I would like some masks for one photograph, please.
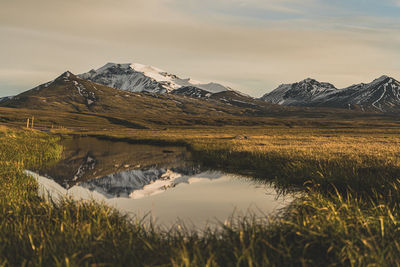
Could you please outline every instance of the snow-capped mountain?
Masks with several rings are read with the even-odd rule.
[[[143,189],[143,187],[154,182],[158,180],[164,180],[168,179],[167,174],[166,176],[167,171],[163,169],[151,169],[149,170],[130,170],[118,173],[111,174],[104,177],[83,182],[79,184],[79,185],[92,191],[96,191],[108,197],[108,198],[115,197],[128,197],[134,191]]]
[[[263,100],[275,104],[285,105],[300,106],[307,105],[312,102],[317,101],[322,98],[328,95],[337,91],[337,90],[332,84],[328,83],[322,83],[310,78],[304,80],[297,83],[289,84],[283,84],[271,92],[260,98]]]
[[[358,108],[362,110],[368,110],[386,112],[398,112],[400,109],[400,82],[399,82],[392,78],[387,76],[383,76],[367,84],[356,84],[338,91],[334,94],[331,94],[324,97],[323,101],[312,103],[313,106],[335,107],[342,108],[352,108],[350,109]]]
[[[146,170],[130,170],[108,175],[104,177],[83,182],[78,185],[93,191],[95,191],[109,198],[120,197],[140,198],[146,196],[152,195],[176,186],[181,183],[187,183],[190,177],[201,172],[199,169],[190,168],[190,172],[181,172],[180,170],[172,169],[153,169]]]
[[[385,112],[399,112],[400,108],[400,82],[388,76],[383,76],[367,84],[362,83],[353,85],[343,89],[337,89],[332,85],[328,83],[320,83],[311,79],[307,79],[301,82],[287,85],[282,85],[273,91],[263,96],[261,99],[268,102],[284,105],[301,106],[306,106],[329,107],[355,109]]]
[[[215,93],[230,90],[230,88],[217,83],[204,83],[187,78],[188,79],[182,79],[175,75],[167,72],[155,67],[143,65],[138,63],[130,64],[124,64],[109,63],[96,70],[92,70],[86,73],[78,75],[81,78],[108,86],[114,88],[134,92],[140,92],[145,91],[155,93],[169,93],[177,89],[184,87],[195,87],[211,93]]]

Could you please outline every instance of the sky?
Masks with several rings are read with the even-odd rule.
[[[0,96],[14,95],[51,80],[67,70],[77,74],[101,67],[108,62],[123,63],[139,63],[155,66],[184,78],[190,77],[203,82],[218,82],[258,98],[283,83],[293,83],[309,77],[322,81],[332,83],[340,89],[356,83],[369,82],[385,74],[400,80],[400,0],[180,0],[0,0]]]

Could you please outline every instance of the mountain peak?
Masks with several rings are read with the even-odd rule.
[[[313,82],[318,82],[318,81],[312,78],[307,78],[301,81],[302,82],[308,83]]]
[[[78,75],[81,78],[108,86],[114,88],[134,92],[140,92],[144,91],[156,93],[169,93],[177,89],[184,87],[192,86],[212,93],[216,93],[230,90],[230,88],[216,83],[203,83],[190,79],[180,79],[177,75],[171,74],[161,69],[152,66],[136,63],[128,63],[120,64],[110,62],[96,70],[92,70],[86,73]]]
[[[390,84],[394,84],[395,86],[399,86],[400,83],[395,79],[386,75],[382,75],[382,76],[372,81],[369,85],[372,86],[378,86],[384,84],[388,85]]]
[[[400,110],[400,82],[385,74],[369,83],[356,84],[343,89],[339,90],[329,83],[320,83],[312,79],[308,78],[298,83],[286,85],[282,85],[270,93],[263,96],[262,99],[268,102],[285,105],[308,106],[330,107],[352,109],[386,112]]]
[[[388,79],[392,79],[390,77],[386,75],[382,75],[382,76],[374,80],[373,82],[382,82]]]
[[[76,76],[74,74],[67,70],[68,71],[66,71],[59,77],[64,77],[68,78],[72,76]]]
[[[379,78],[377,79],[383,79],[390,78],[390,77],[386,75],[383,75]]]
[[[73,74],[73,73],[69,71],[66,71],[63,73],[54,80],[61,80],[68,81],[69,79],[73,79],[77,77]]]
[[[124,64],[109,62],[103,66],[94,71],[97,73],[102,73],[110,69],[116,69],[114,68],[123,69],[130,69],[130,67],[131,63],[122,63]]]
[[[144,73],[160,73],[168,74],[167,72],[161,69],[154,67],[155,66],[146,65],[138,63],[132,63],[131,65],[130,63],[130,67],[135,70]]]
[[[311,78],[307,78],[299,82],[291,84],[283,84],[271,92],[264,95],[261,99],[268,102],[276,104],[287,105],[301,105],[319,98],[332,93],[332,92],[337,91],[336,87],[329,83],[321,82]]]

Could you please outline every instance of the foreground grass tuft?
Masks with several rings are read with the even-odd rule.
[[[0,266],[87,266],[91,265],[106,266],[301,266],[343,265],[354,266],[374,265],[379,266],[397,266],[400,261],[400,206],[400,182],[393,178],[381,181],[384,186],[374,187],[370,185],[368,194],[361,190],[365,187],[348,188],[326,191],[322,185],[306,189],[304,194],[296,199],[280,217],[271,218],[269,222],[256,218],[234,219],[220,230],[207,230],[201,234],[176,229],[169,231],[161,230],[154,226],[146,225],[139,220],[133,220],[106,206],[90,202],[74,202],[66,200],[56,205],[46,201],[37,195],[37,184],[35,180],[24,175],[22,171],[26,168],[33,168],[45,164],[49,164],[60,157],[62,148],[57,145],[57,138],[39,133],[18,131],[2,130],[0,134]],[[326,171],[335,171],[332,167],[348,167],[338,160],[337,165],[325,165]],[[376,166],[386,171],[387,165],[382,162],[376,162]]]

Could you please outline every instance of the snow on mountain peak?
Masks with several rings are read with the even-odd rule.
[[[129,65],[131,66],[130,67],[135,70],[139,72],[151,74],[156,74],[166,73],[165,71],[155,67],[149,65],[145,65],[137,63],[133,63]]]
[[[114,88],[130,91],[145,91],[159,93],[168,93],[176,89],[189,86],[195,87],[214,93],[230,90],[230,88],[216,83],[202,83],[189,78],[185,79],[181,79],[177,75],[171,74],[161,69],[151,66],[135,63],[127,63],[123,64],[113,63],[108,63],[96,70],[92,70],[86,73],[79,75],[79,77]]]

